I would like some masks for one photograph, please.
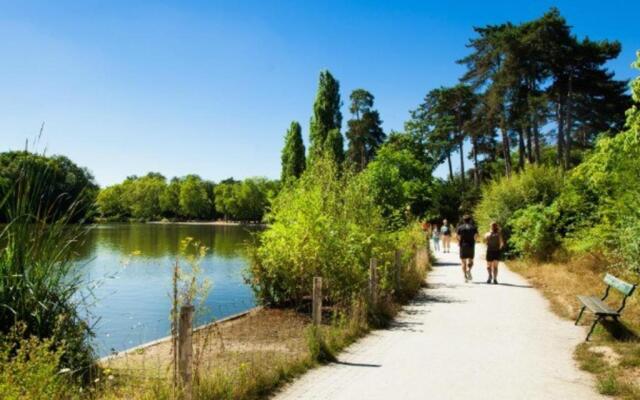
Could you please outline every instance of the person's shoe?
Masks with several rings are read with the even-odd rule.
[[[474,278],[472,278],[472,274],[470,270],[468,272],[468,278],[470,281]]]
[[[489,277],[486,283],[489,284],[493,283],[492,282],[492,279],[493,278]]]
[[[493,284],[498,284],[498,283],[497,279],[493,279]]]

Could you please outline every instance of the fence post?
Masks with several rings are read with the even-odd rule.
[[[396,286],[397,290],[400,290],[401,286],[402,270],[402,251],[398,249],[396,249],[395,253],[395,257],[394,261],[395,265],[395,274]]]
[[[192,359],[193,355],[192,336],[192,329],[194,306],[192,305],[185,305],[180,308],[178,345],[179,369],[181,380],[181,385],[183,397],[186,400],[191,400],[192,396]]]
[[[320,325],[322,321],[322,277],[313,277],[312,306],[312,319],[314,325]]]
[[[369,288],[370,300],[373,305],[377,305],[378,301],[378,280],[377,259],[375,258],[370,258],[369,279]]]

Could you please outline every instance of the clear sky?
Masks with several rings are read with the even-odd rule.
[[[352,89],[364,87],[373,93],[386,130],[400,130],[409,113],[432,87],[455,84],[463,69],[453,62],[468,53],[465,44],[473,34],[472,27],[507,21],[519,22],[537,17],[553,5],[557,6],[579,36],[622,41],[622,55],[609,65],[620,79],[636,76],[630,65],[640,47],[639,1],[442,1],[177,1],[173,2],[119,1],[0,1],[0,151],[24,148],[25,139],[35,137],[43,120],[46,130],[40,148],[47,147],[47,153],[64,154],[92,171],[100,185],[117,183],[129,175],[157,171],[169,177],[193,172],[212,180],[253,176],[279,177],[282,138],[291,120],[300,120],[306,141],[319,70],[328,68],[340,82],[345,104]]]

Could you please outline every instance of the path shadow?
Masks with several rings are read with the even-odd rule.
[[[409,332],[422,333],[424,330],[417,328],[425,325],[419,322],[403,321],[394,321],[389,325],[389,330],[394,331],[402,331]]]
[[[534,287],[530,285],[520,285],[518,284],[504,283],[501,282],[496,285],[495,286],[504,286],[508,287],[523,288],[530,289]],[[479,281],[475,281],[472,283],[476,285],[480,285],[493,286],[495,285],[483,281],[477,282]]]
[[[378,364],[358,363],[345,362],[341,361],[337,360],[339,361],[334,361],[333,364],[334,364],[357,367],[363,367],[378,368],[382,366],[383,365]]]
[[[461,303],[465,301],[463,301],[446,296],[442,295],[436,295],[428,293],[428,288],[427,291],[421,291],[409,304],[409,306],[414,305],[420,305],[428,303]]]
[[[445,283],[435,283],[427,282],[426,287],[428,289],[439,289],[443,288],[448,289],[457,289],[461,287],[462,286],[461,284]]]
[[[452,262],[438,262],[438,261],[433,264],[433,267],[451,267],[455,266],[460,267],[461,265],[460,263]]]
[[[632,330],[621,321],[606,319],[608,320],[602,320],[600,323],[604,328],[615,340],[625,342],[633,342],[635,343],[640,342],[640,338],[637,333]]]

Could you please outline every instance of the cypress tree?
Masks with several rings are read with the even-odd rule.
[[[345,156],[344,151],[344,142],[343,137],[339,129],[336,128],[329,131],[325,143],[325,150],[330,154],[333,159],[337,164],[341,164],[344,160]]]
[[[305,168],[306,161],[305,158],[305,149],[302,138],[300,124],[296,121],[292,121],[285,137],[285,144],[282,151],[282,166],[281,181],[285,183],[293,178],[297,178],[301,176]]]
[[[320,73],[318,89],[313,107],[313,114],[310,125],[310,140],[309,157],[312,158],[320,154],[326,148],[325,143],[332,129],[338,129],[338,135],[341,126],[342,116],[340,109],[341,105],[339,89],[339,82],[332,76],[330,72],[325,70]],[[339,140],[337,136],[333,140],[335,141]],[[340,134],[340,141],[342,139]]]

